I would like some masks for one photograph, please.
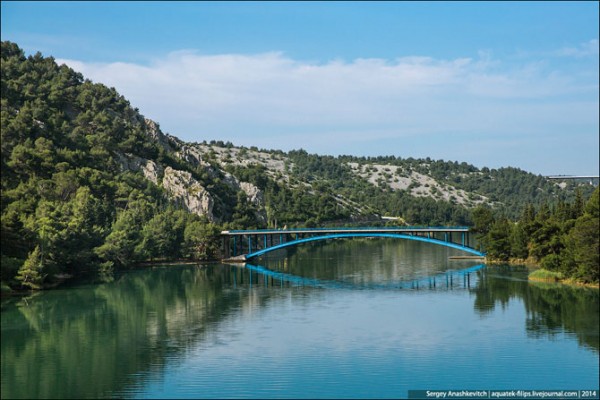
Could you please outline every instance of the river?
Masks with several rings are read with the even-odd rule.
[[[309,244],[294,249],[282,250],[257,260],[249,267],[216,264],[201,266],[160,266],[123,272],[107,283],[80,283],[26,297],[3,299],[1,317],[1,398],[406,398],[410,390],[456,389],[507,390],[536,389],[576,390],[599,389],[599,290],[528,282],[526,269],[503,266],[483,267],[472,261],[454,261],[447,258],[461,252],[424,243],[387,239],[351,239]]]

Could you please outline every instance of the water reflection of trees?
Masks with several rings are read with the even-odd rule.
[[[576,335],[580,344],[598,351],[600,350],[598,331],[599,323],[599,292],[595,289],[582,288],[563,285],[527,282],[527,270],[505,267],[490,267],[479,272],[480,279],[478,286],[471,291],[476,294],[474,307],[481,315],[485,315],[494,310],[496,306],[507,307],[511,299],[523,301],[527,315],[524,328],[531,337],[553,336],[565,332],[571,333]]]
[[[236,267],[217,266],[209,268],[172,267],[130,272],[111,283],[42,293],[27,299],[13,300],[13,304],[4,303],[2,311],[1,372],[1,398],[72,398],[129,397],[148,380],[163,373],[166,364],[186,351],[221,340],[223,321],[244,310],[260,308],[269,302],[291,294],[289,290],[277,290],[279,286],[290,287],[289,283]],[[577,335],[581,344],[598,351],[598,291],[566,287],[531,284],[525,280],[526,272],[493,267],[474,273],[480,276],[469,289],[475,294],[475,309],[484,316],[498,306],[507,307],[510,301],[523,301],[527,312],[525,328],[531,336],[554,335],[565,331]],[[303,290],[291,291],[292,296],[303,296]],[[275,288],[262,291],[265,286]]]
[[[236,310],[258,306],[272,294],[245,290],[230,290],[232,281],[241,286],[250,285],[248,274],[235,267],[223,268],[170,267],[129,273],[110,284],[50,292],[17,301],[16,306],[4,304],[2,314],[1,371],[2,377],[1,398],[93,398],[114,396],[115,388],[122,388],[124,397],[128,388],[137,386],[141,377],[160,373],[168,359],[178,352],[182,352],[211,337],[220,321]],[[256,275],[252,283],[256,286],[270,284]]]

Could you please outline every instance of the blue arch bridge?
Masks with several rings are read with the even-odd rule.
[[[406,226],[398,227],[351,227],[317,228],[270,229],[248,230],[229,230],[221,232],[224,260],[231,261],[244,262],[273,251],[309,242],[345,238],[373,238],[377,237],[419,241],[461,250],[473,256],[484,257],[485,253],[469,246],[469,228],[460,226],[440,227]]]

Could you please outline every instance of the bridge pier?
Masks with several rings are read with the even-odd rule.
[[[222,237],[222,246],[223,252],[222,254],[225,259],[230,258],[230,252],[229,243],[229,239],[226,237]]]

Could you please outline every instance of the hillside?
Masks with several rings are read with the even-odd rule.
[[[380,216],[397,217],[400,224],[472,224],[471,209],[482,204],[490,205],[512,217],[517,216],[525,204],[553,203],[574,197],[574,186],[561,187],[541,177],[513,168],[493,170],[476,168],[465,163],[385,157],[371,158],[311,155],[302,150],[287,152],[238,147],[217,141],[189,144],[161,131],[157,123],[146,118],[114,89],[91,81],[64,65],[58,66],[52,57],[44,57],[39,53],[29,57],[14,43],[2,42],[1,88],[2,282],[36,288],[85,271],[110,273],[115,267],[129,266],[143,260],[183,258],[202,259],[218,257],[218,231],[225,228],[308,226],[331,224],[385,223]],[[581,186],[585,196],[591,192],[590,188]]]
[[[543,177],[515,168],[479,169],[469,164],[439,160],[387,157],[370,158],[346,156],[335,157],[309,154],[302,149],[285,153],[280,151],[238,147],[232,144],[214,140],[210,142],[187,144],[180,142],[185,158],[209,160],[216,167],[255,184],[264,189],[264,184],[260,180],[273,180],[279,184],[293,188],[304,187],[310,192],[335,197],[338,206],[349,212],[349,218],[356,220],[367,218],[372,222],[383,216],[398,217],[410,224],[471,224],[470,210],[478,206],[485,205],[492,207],[514,219],[518,218],[526,205],[554,204],[560,201],[573,200],[578,189],[587,199],[593,190],[591,186],[572,183],[560,186]]]

